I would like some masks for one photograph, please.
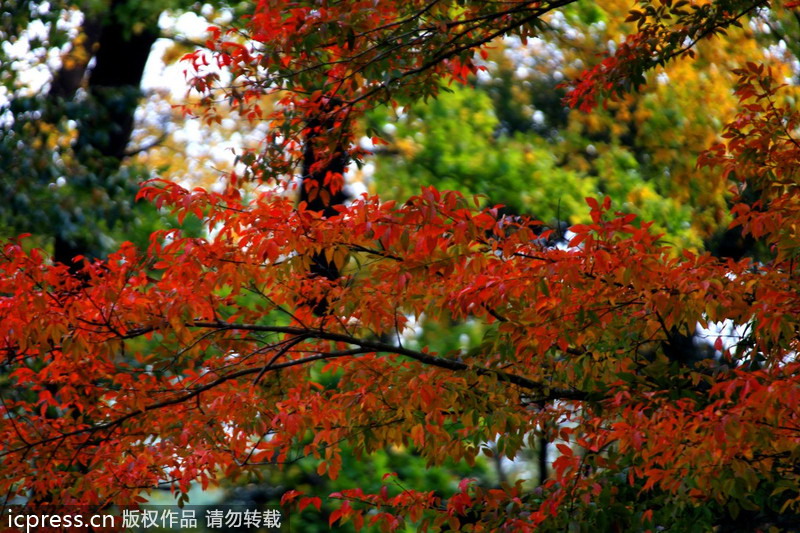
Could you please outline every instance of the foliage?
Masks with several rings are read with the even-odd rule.
[[[490,487],[465,477],[450,494],[395,483],[391,473],[374,493],[361,486],[334,492],[330,523],[421,529],[509,530],[708,530],[729,527],[742,518],[758,529],[797,527],[800,514],[798,312],[796,275],[800,114],[775,71],[753,62],[736,67],[738,113],[700,162],[734,184],[733,223],[770,246],[770,261],[722,259],[666,246],[648,223],[614,209],[610,198],[589,199],[586,223],[573,225],[568,247],[551,247],[538,221],[479,207],[459,193],[426,187],[403,203],[365,196],[329,215],[287,199],[279,187],[245,202],[233,177],[224,192],[190,189],[155,179],[139,193],[158,208],[204,219],[210,237],[200,240],[175,230],[155,232],[145,253],[125,244],[105,261],[85,262],[78,275],[14,241],[4,245],[0,265],[0,329],[9,379],[2,396],[0,491],[38,501],[95,504],[135,502],[144,488],[167,483],[180,497],[194,480],[203,485],[249,472],[260,464],[286,464],[301,454],[318,458],[317,475],[336,479],[342,474],[343,450],[359,458],[391,445],[412,449],[431,464],[473,464],[483,454],[513,457],[543,435],[559,449],[551,478],[534,491],[519,483]],[[344,151],[357,158],[351,121],[365,110],[395,99],[403,103],[439,93],[442,78],[461,80],[476,69],[471,52],[512,29],[526,38],[539,29],[541,16],[571,2],[529,3],[364,1],[327,5],[261,1],[246,30],[254,45],[211,40],[215,60],[234,75],[227,94],[256,120],[261,116],[253,104],[265,91],[282,95],[262,155],[252,158],[249,175],[288,184],[294,165],[313,149],[320,170]],[[573,105],[589,111],[601,97],[622,98],[652,67],[691,53],[694,43],[736,22],[761,4],[726,0],[696,4],[642,1],[632,16],[639,29],[612,57],[587,70],[566,96]],[[477,349],[440,352],[403,342],[404,329],[420,317],[481,323],[488,333]],[[729,341],[718,335],[704,358],[680,341],[684,333],[725,320],[741,326],[746,333]],[[213,107],[211,87],[220,77],[203,69],[208,57],[196,52],[189,57],[201,71],[195,83]],[[284,493],[283,503],[320,507],[321,501],[295,490]],[[316,191],[318,197],[335,194],[342,179],[329,171]],[[319,256],[336,267],[337,276],[312,275]]]
[[[558,166],[558,157],[542,139],[496,135],[500,125],[488,95],[476,89],[457,87],[425,105],[413,105],[397,122],[386,122],[386,113],[373,113],[369,122],[396,125],[388,156],[396,156],[396,160],[389,161],[387,156],[377,160],[376,182],[379,189],[389,191],[397,198],[408,198],[423,186],[434,185],[438,188],[458,190],[467,195],[486,194],[488,205],[502,204],[512,213],[533,215],[548,222],[583,212],[584,198],[595,193],[594,179]]]
[[[153,209],[134,205],[133,199],[140,183],[153,176],[154,165],[144,166],[133,158],[166,139],[168,131],[154,131],[151,138],[140,139],[134,113],[145,96],[139,87],[151,47],[159,35],[158,16],[164,9],[184,7],[185,2],[161,0],[144,2],[103,1],[77,2],[4,2],[1,8],[0,46],[0,163],[5,171],[0,179],[0,192],[6,200],[0,210],[0,234],[7,237],[26,231],[37,235],[37,244],[53,248],[55,259],[68,263],[77,254],[101,257],[127,238],[146,245],[148,234],[161,223]],[[122,53],[127,61],[118,61]]]
[[[557,217],[575,223],[585,221],[584,196],[609,195],[616,206],[652,221],[675,246],[699,249],[728,225],[728,183],[719,173],[695,166],[699,154],[718,140],[721,126],[734,118],[737,101],[733,91],[737,78],[721,65],[744,64],[748,61],[771,64],[778,77],[791,76],[793,57],[762,46],[765,36],[759,29],[773,15],[762,14],[744,28],[731,28],[726,39],[700,42],[695,48],[696,58],[669,64],[646,75],[647,83],[631,93],[586,112],[570,111],[563,102],[563,78],[576,78],[584,67],[615,48],[621,36],[635,30],[635,22],[625,22],[630,3],[608,0],[590,6],[572,5],[548,18],[549,29],[525,45],[512,37],[492,46],[484,63],[488,70],[477,76],[476,88],[447,87],[455,94],[442,94],[436,101],[414,104],[397,115],[381,108],[370,114],[369,124],[391,142],[387,148],[378,147],[374,189],[402,200],[424,185],[489,196],[488,204],[502,203],[515,213],[528,213],[549,223]]]
[[[11,236],[23,232],[33,232],[25,247],[55,248],[54,260],[68,262],[76,255],[102,257],[125,239],[146,250],[150,234],[157,229],[177,226],[176,218],[146,202],[135,204],[134,197],[140,183],[156,174],[211,188],[235,166],[235,155],[224,144],[237,148],[256,144],[263,133],[240,120],[226,105],[217,106],[224,119],[218,124],[204,128],[172,106],[177,100],[168,90],[139,90],[138,86],[153,82],[152,64],[157,64],[166,39],[162,39],[149,52],[150,72],[138,71],[128,62],[116,62],[127,67],[126,76],[106,76],[106,80],[123,87],[104,88],[104,98],[94,98],[93,87],[98,84],[95,71],[86,68],[91,58],[96,66],[99,48],[124,49],[128,56],[134,47],[146,50],[150,43],[127,43],[144,30],[153,31],[158,13],[165,12],[177,16],[188,3],[162,0],[155,2],[130,2],[66,4],[3,4],[2,38],[7,42],[0,51],[0,79],[6,92],[0,98],[0,114],[4,119],[0,132],[0,165],[5,171],[0,181],[0,191],[7,200],[0,210],[0,235]],[[324,483],[315,473],[314,458],[307,458],[281,476],[268,466],[261,472],[273,505],[277,505],[284,487],[299,487],[323,497],[336,489],[353,488],[351,483]],[[462,477],[444,470],[420,475],[425,462],[399,449],[392,456],[392,465],[404,464],[411,482],[446,491]],[[162,23],[160,36],[172,39],[161,60],[168,64],[201,45]],[[119,113],[132,118],[135,109],[136,121],[128,139],[123,131],[116,148],[126,152],[111,154],[107,142],[118,130]],[[379,488],[380,475],[369,464],[350,460],[350,471],[358,471],[361,485]],[[210,20],[235,18],[238,10],[251,10],[249,5],[226,7],[219,3],[220,10],[205,4],[201,14]],[[184,235],[199,235],[199,220],[191,215],[180,225]],[[246,497],[248,490],[229,481],[227,497]],[[302,523],[311,532],[327,518],[309,519],[310,510]],[[106,36],[116,32],[124,38],[122,44]],[[370,462],[389,461],[389,456],[374,456]],[[273,104],[265,97],[259,104],[267,108]],[[71,244],[59,255],[59,243]],[[310,481],[305,471],[316,476]]]

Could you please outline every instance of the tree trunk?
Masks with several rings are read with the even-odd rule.
[[[539,485],[543,485],[546,481],[548,477],[548,440],[545,436],[539,437],[539,444],[537,452],[538,467],[539,473]]]
[[[325,131],[331,128],[333,119],[323,111],[324,118],[315,117],[309,120],[302,162],[302,181],[299,201],[306,203],[306,210],[319,212],[324,217],[330,217],[338,214],[334,206],[343,204],[346,200],[346,195],[342,189],[333,191],[326,181],[326,177],[332,174],[344,175],[349,159],[345,150],[341,145],[337,145],[331,158],[318,168],[318,153],[317,138]],[[310,270],[312,277],[321,277],[331,281],[340,278],[340,273],[334,262],[326,259],[324,252],[312,255]],[[325,297],[310,303],[315,314],[319,316],[327,314],[329,305]]]
[[[102,177],[107,177],[118,171],[122,161],[133,130],[135,112],[141,98],[140,84],[151,47],[159,35],[157,23],[154,19],[142,31],[134,32],[129,22],[121,20],[117,13],[122,2],[114,0],[108,13],[96,15],[86,20],[83,27],[85,39],[79,46],[85,47],[85,62],[73,63],[64,66],[55,76],[49,93],[51,97],[66,100],[73,99],[86,74],[89,59],[94,53],[95,63],[88,76],[89,109],[78,125],[79,132],[75,148],[76,155],[83,168]],[[88,242],[55,230],[53,261],[71,265],[75,255],[91,255],[92,249]]]

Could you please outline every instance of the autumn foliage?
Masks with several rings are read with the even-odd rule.
[[[655,530],[685,521],[721,527],[738,517],[761,529],[795,527],[800,513],[800,363],[797,359],[800,300],[798,296],[800,113],[767,65],[737,65],[739,114],[698,162],[731,180],[733,225],[768,245],[768,261],[722,259],[672,248],[635,216],[617,211],[607,198],[586,199],[592,222],[571,227],[567,246],[553,246],[541,222],[476,208],[472,198],[428,188],[401,204],[363,196],[327,215],[285,195],[312,142],[313,166],[323,170],[338,153],[357,160],[367,155],[355,148],[355,120],[368,108],[436,95],[445,81],[465,81],[477,68],[474,53],[507,32],[533,36],[548,14],[572,2],[284,2],[261,0],[246,27],[246,43],[215,29],[205,51],[188,58],[199,71],[193,86],[208,96],[203,119],[214,121],[213,96],[221,89],[254,119],[270,119],[272,127],[261,152],[247,156],[248,169],[219,194],[153,179],[138,196],[181,217],[193,212],[207,224],[207,238],[187,238],[176,230],[155,232],[146,251],[126,245],[103,261],[83,261],[78,272],[24,246],[24,237],[3,245],[0,266],[0,348],[7,381],[0,406],[0,493],[45,502],[98,504],[137,502],[145,490],[167,483],[180,498],[195,481],[205,487],[217,479],[311,455],[320,458],[319,475],[341,477],[341,450],[364,456],[391,445],[411,448],[435,465],[448,460],[471,462],[483,452],[512,458],[542,435],[558,447],[551,478],[534,491],[519,484],[485,488],[465,479],[454,494],[442,495],[406,486],[390,475],[379,493],[351,490],[329,495],[341,503],[330,523],[398,527],[525,531],[564,529],[571,523],[617,530]],[[764,2],[641,1],[630,15],[640,31],[573,83],[568,101],[583,110],[638,86],[652,67],[690,55],[694,44],[742,21]],[[405,347],[402,332],[412,320],[480,321],[487,328],[484,342],[474,350],[449,354]],[[712,336],[704,357],[690,340],[695,328],[728,321],[739,326],[740,334]],[[244,197],[235,184],[245,178],[278,185],[254,199]],[[323,196],[337,193],[343,176],[328,173],[323,181],[305,185]],[[280,96],[280,107],[268,114],[254,104],[267,91]],[[217,90],[219,74],[203,70],[213,60],[236,82]],[[322,256],[340,276],[314,276],[312,264]],[[318,502],[290,490],[283,502],[318,506]],[[309,131],[310,116],[330,127]]]

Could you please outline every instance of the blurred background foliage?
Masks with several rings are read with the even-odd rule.
[[[747,61],[771,63],[781,77],[796,77],[796,58],[787,44],[768,26],[786,25],[791,32],[798,21],[787,12],[786,21],[754,19],[747,27],[730,29],[728,39],[705,41],[697,47],[697,59],[676,61],[649,74],[647,84],[618,101],[608,101],[589,114],[564,107],[561,84],[614,49],[622,37],[636,28],[623,22],[631,5],[628,1],[606,0],[602,2],[574,4],[550,18],[546,32],[524,44],[512,37],[496,43],[485,63],[486,69],[471,87],[450,87],[439,99],[398,110],[378,110],[369,117],[369,127],[391,140],[391,144],[377,153],[372,191],[404,198],[424,184],[487,196],[486,204],[504,204],[510,212],[529,215],[551,224],[557,219],[573,223],[586,221],[585,196],[610,195],[615,208],[655,222],[664,239],[680,248],[720,250],[719,235],[727,226],[728,183],[711,170],[696,168],[697,155],[716,142],[723,126],[735,116],[737,99],[733,96],[734,76],[729,70]]]
[[[731,69],[747,61],[769,63],[783,78],[797,80],[799,44],[799,17],[779,8],[729,32],[729,40],[702,42],[694,59],[674,62],[652,73],[643,88],[586,114],[564,107],[561,84],[614,49],[631,27],[623,22],[631,5],[628,0],[577,3],[551,17],[540,38],[523,43],[511,36],[493,43],[483,71],[469,86],[448,86],[438,99],[400,108],[379,108],[367,115],[360,127],[389,141],[359,168],[347,173],[351,195],[368,192],[403,201],[425,184],[481,196],[483,205],[503,204],[506,213],[529,215],[557,228],[587,220],[584,197],[610,195],[615,208],[654,221],[666,240],[676,246],[734,257],[764,254],[764,250],[727,229],[728,184],[712,171],[695,167],[698,154],[716,142],[723,125],[732,119],[736,110]],[[176,62],[185,53],[201,45],[207,24],[228,24],[252,8],[247,2],[204,4],[180,0],[87,0],[83,2],[6,0],[0,12],[0,238],[32,232],[31,243],[49,249],[56,261],[69,262],[74,255],[102,257],[125,239],[145,248],[151,231],[177,225],[168,216],[133,200],[140,181],[156,176],[167,177],[189,186],[220,187],[244,149],[258,149],[264,125],[248,122],[219,102],[220,122],[205,125],[184,116],[175,105],[192,101],[181,84],[183,67]],[[477,477],[483,486],[525,478],[532,487],[546,474],[547,450],[533,448],[527,459],[485,458],[472,468],[457,463],[432,470],[411,449],[393,448],[360,459],[345,454],[342,475],[334,482],[317,476],[315,458],[300,458],[283,469],[268,465],[244,479],[233,479],[211,492],[198,494],[193,503],[219,502],[276,506],[284,490],[295,489],[321,497],[349,487],[377,492],[385,474],[396,471],[398,480],[448,496],[462,477]],[[492,340],[494,332],[470,324],[423,317],[405,332],[408,345],[428,346],[431,351],[456,354]],[[323,500],[322,513],[310,509],[291,519],[292,531],[319,531],[338,502]],[[201,236],[200,221],[188,220],[183,230]],[[248,184],[245,192],[254,193],[259,184]]]

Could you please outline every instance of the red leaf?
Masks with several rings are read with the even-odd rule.
[[[321,498],[317,497],[304,497],[299,500],[298,507],[299,511],[303,511],[308,505],[312,505],[319,511],[321,507]]]

